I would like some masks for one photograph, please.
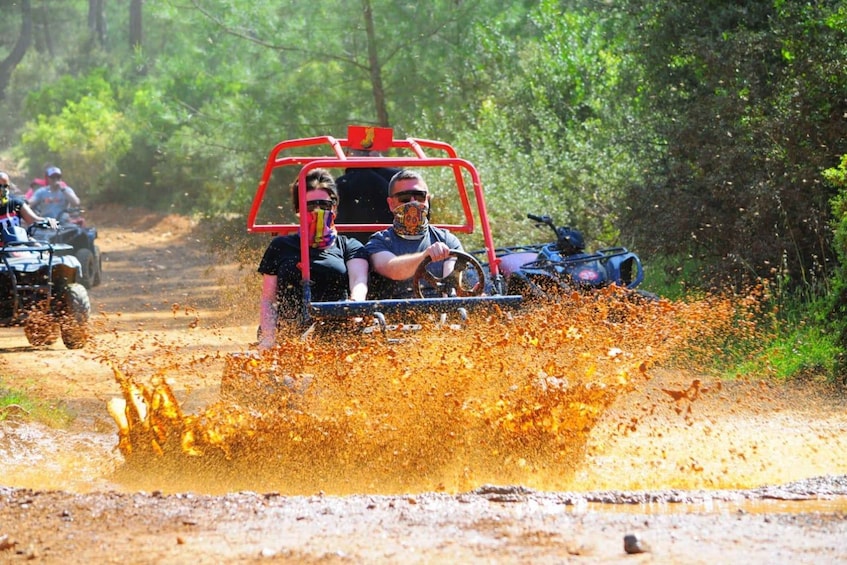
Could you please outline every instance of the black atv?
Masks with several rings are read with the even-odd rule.
[[[23,237],[16,241],[8,241],[0,247],[0,327],[22,326],[29,343],[34,346],[52,345],[60,336],[67,349],[78,349],[84,346],[88,338],[88,322],[90,314],[90,302],[86,288],[78,282],[82,274],[81,266],[70,245],[59,243],[52,243]],[[36,232],[51,229],[45,223],[37,227],[31,226],[29,232],[30,237]]]
[[[102,259],[99,247],[95,243],[97,236],[97,229],[93,227],[86,227],[81,215],[84,211],[78,208],[68,210],[62,216],[58,231],[45,227],[39,227],[29,231],[35,240],[58,244],[65,244],[72,247],[72,253],[81,264],[82,274],[78,282],[88,289],[97,286],[101,283],[102,267]]]
[[[557,226],[550,216],[530,214],[526,216],[538,226],[550,229],[556,236],[556,241],[497,249],[496,254],[500,262],[500,270],[506,279],[508,294],[519,294],[526,298],[541,298],[550,296],[550,292],[563,291],[590,292],[613,285],[632,291],[633,295],[654,300],[659,298],[654,294],[637,288],[644,279],[644,271],[639,257],[624,247],[611,247],[599,249],[593,252],[586,252],[584,238],[579,230],[566,226]],[[475,250],[474,255],[482,254]]]

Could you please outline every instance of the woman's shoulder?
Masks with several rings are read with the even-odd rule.
[[[278,235],[272,238],[268,247],[276,249],[289,249],[287,248],[299,249],[299,235],[295,234],[288,234],[284,235]]]

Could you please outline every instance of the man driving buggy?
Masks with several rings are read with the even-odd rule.
[[[448,275],[456,262],[449,258],[452,251],[463,251],[463,246],[457,237],[449,231],[429,224],[428,218],[432,196],[426,183],[419,172],[412,170],[402,170],[393,176],[389,184],[388,206],[393,215],[392,227],[372,234],[365,247],[374,273],[370,287],[375,298],[380,299],[392,298],[397,299],[413,298],[413,278],[421,262],[429,257],[433,263],[429,268],[441,272],[441,276]]]

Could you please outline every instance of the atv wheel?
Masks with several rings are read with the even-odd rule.
[[[102,256],[100,250],[98,246],[94,246],[95,270],[92,282],[92,286],[100,286],[102,279]]]
[[[24,323],[24,333],[29,343],[34,346],[40,346],[51,345],[57,341],[60,335],[59,326],[51,315],[40,310],[36,310],[29,314]]]
[[[77,251],[76,256],[81,265],[82,273],[82,277],[79,282],[86,288],[90,288],[94,285],[94,281],[97,276],[97,266],[95,256],[92,251],[86,248],[84,248]]]
[[[68,349],[79,349],[84,346],[88,338],[88,322],[90,311],[90,302],[86,289],[80,283],[68,284],[63,290],[61,300],[57,303],[59,323],[63,342]]]

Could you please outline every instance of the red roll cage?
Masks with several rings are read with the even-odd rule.
[[[298,179],[300,209],[305,209],[306,195],[305,175],[317,168],[413,168],[425,174],[425,169],[436,167],[452,169],[458,196],[463,214],[463,221],[458,224],[432,223],[437,226],[459,233],[473,233],[477,225],[481,228],[487,261],[488,275],[496,288],[503,288],[499,267],[500,260],[496,255],[479,174],[473,164],[459,157],[452,146],[444,142],[417,138],[394,139],[392,130],[385,128],[364,128],[352,125],[348,130],[348,138],[342,139],[327,136],[293,139],[280,142],[270,151],[248,215],[247,228],[249,233],[291,233],[299,230],[300,236],[301,269],[307,319],[317,313],[332,313],[332,307],[314,309],[310,303],[309,284],[311,280],[308,238],[305,222],[293,223],[258,223],[257,219],[275,170],[289,167],[299,167]],[[378,130],[379,146],[365,147],[384,153],[402,153],[402,156],[374,156],[362,157],[348,155],[350,149],[362,149],[362,129],[373,138],[373,129]],[[349,303],[343,308],[345,314],[376,312],[381,306],[388,310],[397,310],[395,301],[370,301],[379,303],[356,307]],[[338,223],[339,232],[376,232],[390,226],[383,224],[366,224]],[[401,301],[404,306],[416,301],[424,301],[431,304],[434,299],[413,299]],[[472,185],[467,186],[463,172],[469,176]],[[475,207],[471,202],[469,190],[473,191]],[[336,303],[323,303],[337,308]]]

